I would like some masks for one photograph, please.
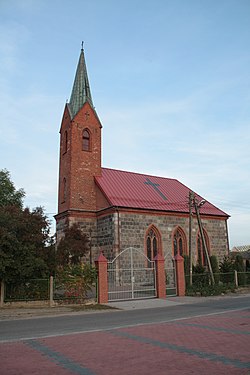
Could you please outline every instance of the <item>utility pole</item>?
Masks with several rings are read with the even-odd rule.
[[[214,284],[215,282],[210,260],[208,251],[204,235],[204,233],[201,221],[199,209],[201,206],[201,205],[205,203],[205,201],[201,201],[198,205],[195,199],[194,197],[193,201],[197,217],[199,228],[202,240],[203,247],[205,250],[208,266],[211,277],[211,281],[214,286]]]
[[[190,269],[189,270],[190,279],[189,281],[191,287],[192,285],[192,209],[194,197],[194,193],[191,191],[189,191],[189,265]]]

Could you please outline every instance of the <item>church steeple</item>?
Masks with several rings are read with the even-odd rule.
[[[85,102],[88,102],[91,106],[93,109],[93,104],[91,94],[86,65],[83,47],[83,43],[82,42],[82,47],[77,68],[75,76],[75,78],[71,95],[70,101],[68,105],[69,107],[71,118],[73,119],[78,112],[82,107]]]
[[[91,95],[88,78],[83,48],[82,47],[77,68],[73,87],[70,102],[66,104],[62,120],[60,131],[60,155],[59,178],[58,210],[59,214],[64,212],[67,217],[71,217],[73,212],[78,212],[78,210],[82,210],[94,212],[97,206],[96,199],[96,194],[95,176],[101,176],[101,124],[93,105]]]

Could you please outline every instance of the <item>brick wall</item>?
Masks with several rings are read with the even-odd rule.
[[[96,210],[96,188],[94,180],[94,176],[101,175],[101,124],[95,112],[87,101],[71,122],[67,106],[64,113],[60,132],[61,136],[60,145],[59,187],[59,200],[58,205],[59,213],[69,209]],[[84,129],[88,129],[90,136],[90,151],[84,151],[82,145],[83,141],[82,138]],[[68,141],[67,152],[65,152],[64,141],[65,130],[68,132]],[[66,179],[66,199],[63,198],[63,180]]]
[[[71,141],[71,122],[70,115],[66,104],[65,110],[63,116],[60,132],[60,147],[59,170],[58,194],[58,213],[63,212],[69,208],[69,198],[70,176],[70,163],[71,157],[70,159]],[[63,183],[64,177],[66,180],[66,199],[64,199],[64,190]],[[65,147],[65,132],[67,132],[67,147]]]

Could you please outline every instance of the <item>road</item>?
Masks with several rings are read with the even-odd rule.
[[[25,319],[0,321],[0,342],[4,342],[46,337],[57,336],[94,331],[102,331],[119,328],[129,327],[147,324],[156,324],[195,317],[228,312],[236,310],[250,309],[250,296],[244,296],[242,297],[238,296],[233,298],[209,299],[206,301],[196,303],[156,308],[149,308],[138,310],[123,311],[117,310],[111,310],[103,312],[81,313],[59,316],[44,317]]]

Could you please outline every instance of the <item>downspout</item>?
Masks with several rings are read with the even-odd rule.
[[[117,219],[118,221],[117,226],[117,230],[118,246],[118,253],[120,253],[120,216],[118,206],[117,208]]]
[[[120,219],[119,210],[117,206],[115,209],[115,218],[114,222],[115,228],[114,248],[114,257],[115,257],[119,254],[120,250]]]
[[[229,241],[228,226],[228,222],[227,224],[228,219],[225,220],[226,232],[227,241],[227,245],[228,257],[230,253]]]

